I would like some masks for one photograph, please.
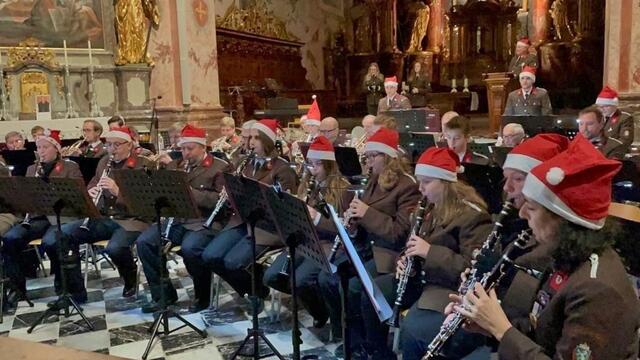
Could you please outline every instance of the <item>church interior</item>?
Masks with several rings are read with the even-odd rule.
[[[640,206],[640,0],[72,0],[0,0],[0,181],[0,221],[0,252],[10,248],[9,235],[19,228],[23,245],[18,259],[26,277],[26,292],[13,299],[12,270],[1,270],[0,351],[5,359],[236,359],[238,349],[269,359],[351,359],[331,317],[322,321],[289,291],[266,287],[268,295],[257,304],[223,276],[206,268],[204,291],[184,248],[172,243],[160,257],[166,261],[166,278],[177,295],[165,324],[158,321],[159,337],[150,329],[161,314],[142,311],[149,301],[158,301],[146,260],[138,239],[129,243],[135,282],[123,274],[124,260],[111,256],[109,237],[79,244],[76,265],[85,289],[81,313],[50,315],[51,303],[66,293],[65,263],[51,259],[45,228],[35,236],[38,220],[24,226],[27,204],[15,205],[10,199],[36,204],[31,193],[18,190],[20,176],[40,177],[40,137],[56,138],[59,158],[78,162],[86,186],[92,179],[101,184],[110,167],[103,167],[121,142],[109,143],[110,137],[134,142],[140,157],[153,163],[153,171],[162,171],[161,159],[174,160],[189,156],[180,145],[191,139],[214,155],[226,155],[233,169],[245,169],[233,161],[235,150],[240,148],[251,120],[275,119],[278,141],[296,173],[305,174],[305,158],[315,143],[309,128],[326,137],[336,147],[354,148],[355,163],[370,158],[362,151],[375,135],[368,134],[367,115],[377,123],[391,120],[410,163],[418,171],[421,153],[431,147],[452,147],[445,133],[446,123],[462,117],[467,155],[457,160],[478,183],[471,184],[482,195],[494,219],[498,216],[506,188],[502,166],[512,147],[541,133],[557,133],[569,139],[586,136],[606,157],[623,163],[611,193],[627,229],[638,229]],[[245,267],[245,276],[255,270],[262,288],[262,274],[281,253],[259,253],[262,263]],[[640,253],[636,243],[623,249],[639,295],[640,266],[632,264]],[[584,111],[600,114],[602,136],[591,138],[583,122]],[[105,137],[87,138],[88,122],[110,136],[100,156],[89,155]],[[501,359],[496,347],[484,346],[461,359]],[[47,227],[64,233],[67,217],[41,212]],[[404,354],[399,327],[385,336],[394,353]],[[157,217],[168,235],[175,215],[162,215],[156,202]],[[244,341],[258,323],[263,342]],[[78,201],[98,202],[88,185]],[[410,358],[366,355],[354,350],[353,359]],[[158,224],[151,204],[146,228]],[[121,195],[127,177],[115,169]],[[213,209],[222,193],[218,190],[203,218]],[[192,299],[208,300],[194,312]],[[231,197],[232,186],[227,184],[223,194]],[[15,253],[0,264],[15,262]],[[169,332],[187,321],[192,325]],[[367,174],[363,165],[355,177]],[[191,188],[202,193],[208,185]]]

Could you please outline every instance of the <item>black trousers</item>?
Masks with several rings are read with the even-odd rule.
[[[48,232],[52,232],[55,227],[51,227],[49,221],[44,217],[40,217],[31,220],[31,224],[30,228],[24,228],[21,224],[17,224],[10,228],[4,235],[2,239],[3,243],[2,253],[6,275],[17,289],[26,294],[26,280],[24,272],[24,256],[23,252],[27,247],[29,242],[36,239],[41,238]]]

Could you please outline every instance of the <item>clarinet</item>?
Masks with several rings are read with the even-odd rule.
[[[405,268],[398,281],[396,292],[396,299],[394,304],[393,315],[389,322],[390,326],[397,328],[399,327],[400,314],[400,310],[403,303],[403,299],[410,276],[412,272],[414,263],[415,263],[414,259],[407,257]],[[425,215],[427,212],[427,199],[424,198],[420,200],[415,216],[415,220],[410,232],[409,239],[413,236],[419,233],[421,227],[422,227]],[[429,204],[429,211],[433,208],[433,204]]]
[[[107,164],[100,178],[107,176],[107,178],[110,174],[115,158],[113,154],[110,154]],[[92,200],[95,206],[97,206],[103,194],[103,189],[99,186],[98,192]],[[86,217],[79,228],[85,231],[90,231],[89,226],[90,217]]]
[[[34,176],[35,177],[44,177],[44,171],[43,162],[39,161],[37,162],[36,163],[36,170]],[[31,217],[30,213],[26,213],[24,218],[21,224],[21,226],[27,229],[31,229]]]
[[[222,208],[228,199],[228,194],[225,187],[223,187],[220,193],[219,198],[212,212],[203,225],[203,228],[210,229],[214,222],[215,218]],[[239,164],[234,173],[234,175],[239,176],[241,175],[249,161],[253,159],[255,156],[254,150],[251,148],[249,153]]]
[[[501,257],[491,270],[487,272],[478,280],[485,290],[489,291],[499,285],[505,274],[509,272],[511,268],[515,268],[527,270],[515,264],[515,260],[523,253],[527,243],[531,236],[531,230],[528,229],[521,232],[513,243],[508,246]],[[439,356],[444,346],[450,337],[452,337],[463,324],[465,320],[464,316],[458,312],[454,312],[453,316],[449,321],[445,321],[442,325],[439,332],[428,346],[427,353],[423,356],[422,360],[428,360]],[[466,289],[472,291],[474,289]]]
[[[171,217],[167,219],[166,226],[164,231],[162,234],[161,239],[162,243],[170,243],[171,241],[169,237],[171,229],[174,223],[175,219],[174,217]],[[191,170],[190,161],[186,159],[185,163],[184,168],[183,170],[188,174]]]
[[[333,263],[341,244],[340,237],[338,234],[334,239],[331,251],[328,261],[331,263]],[[372,174],[372,169],[370,166],[366,177],[362,179],[361,184],[362,188],[355,191],[354,199],[358,199],[360,194],[360,193],[364,192],[365,189]],[[346,216],[343,220],[342,225],[345,229],[347,229],[350,221],[350,217]]]

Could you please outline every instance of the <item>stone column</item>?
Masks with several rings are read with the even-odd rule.
[[[151,76],[151,97],[163,96],[156,102],[162,130],[175,121],[196,122],[210,130],[209,135],[214,137],[218,127],[218,120],[224,115],[221,110],[219,89],[214,0],[178,0],[161,2],[161,20],[160,29],[152,35],[149,50],[155,63]]]
[[[428,46],[427,50],[432,52],[435,54],[439,54],[443,47],[444,23],[444,15],[447,8],[445,7],[448,2],[447,0],[433,0],[430,6],[431,11],[430,14],[430,18],[428,28]]]
[[[550,24],[548,11],[550,6],[550,0],[530,0],[530,8],[529,12],[531,21],[529,35],[532,44],[538,45],[548,40]]]
[[[605,27],[604,62],[604,76],[603,83],[614,88],[619,92],[619,96],[622,106],[632,111],[640,111],[640,63],[640,0],[621,0],[608,2],[606,6]],[[640,136],[636,130],[636,140]]]

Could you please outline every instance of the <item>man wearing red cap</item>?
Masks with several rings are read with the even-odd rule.
[[[538,88],[534,86],[536,78],[536,67],[525,66],[519,74],[519,79],[521,87],[520,89],[512,91],[508,96],[504,113],[503,115],[530,116],[550,115],[552,111],[551,103],[547,91],[542,88]]]
[[[607,136],[618,140],[624,145],[624,151],[627,152],[631,144],[634,140],[634,119],[630,114],[622,111],[618,108],[619,101],[617,92],[608,86],[605,86],[596,99],[596,104],[602,112],[605,118],[604,131]]]
[[[178,145],[181,149],[182,155],[182,160],[173,160],[167,155],[160,158],[160,162],[168,169],[174,170],[179,169],[187,172],[187,180],[191,188],[192,195],[202,214],[205,218],[182,221],[175,219],[169,229],[168,238],[173,245],[180,245],[185,265],[194,282],[195,299],[189,309],[193,312],[200,311],[209,306],[210,273],[202,262],[201,255],[204,249],[211,239],[211,232],[203,229],[204,222],[213,209],[218,200],[219,194],[223,186],[222,172],[232,172],[232,166],[224,160],[212,156],[206,152],[206,130],[187,124],[182,130]],[[160,304],[162,287],[164,287],[166,305],[171,305],[177,301],[177,293],[171,282],[161,283],[161,272],[167,272],[158,256],[160,246],[157,224],[154,224],[141,233],[136,242],[137,251],[151,292],[153,303],[142,307],[142,312],[154,312],[164,305]],[[163,225],[163,229],[166,235],[167,220]]]
[[[106,145],[109,155],[102,158],[98,164],[95,175],[89,183],[87,187],[90,197],[96,199],[101,190],[102,213],[110,217],[91,219],[88,223],[88,230],[80,227],[85,220],[78,220],[62,226],[63,233],[70,237],[69,244],[74,251],[78,251],[79,243],[91,243],[102,240],[109,240],[106,251],[116,267],[124,282],[123,297],[129,297],[135,294],[137,280],[136,275],[137,268],[135,264],[131,250],[133,244],[140,232],[148,227],[148,223],[143,222],[130,216],[121,198],[119,185],[113,179],[113,170],[138,169],[149,168],[155,165],[144,158],[134,154],[134,143],[131,131],[128,127],[123,126],[105,133]],[[81,302],[86,301],[86,292],[78,258],[76,266],[67,275],[68,290],[76,300]],[[55,281],[56,291],[61,291],[59,267],[57,263],[57,242],[55,234],[48,234],[43,237],[43,246],[48,255],[52,260],[52,269],[55,274]],[[112,168],[110,174],[103,176],[108,165]]]
[[[626,148],[620,140],[608,136],[604,128],[605,124],[605,120],[603,115],[597,106],[591,106],[580,111],[578,120],[580,133],[588,140],[606,157],[610,159],[616,159],[621,160],[625,158]]]
[[[611,188],[613,178],[620,168],[620,162],[606,159],[583,136],[577,136],[566,151],[534,167],[526,178],[523,188],[525,203],[520,210],[520,216],[526,219],[537,241],[553,248],[553,265],[538,292],[530,313],[531,325],[527,332],[520,332],[505,314],[494,290],[487,293],[479,283],[463,297],[451,296],[455,303],[449,308],[462,314],[467,319],[466,329],[483,330],[500,342],[498,350],[501,359],[636,359],[638,352],[638,329],[640,322],[640,306],[637,295],[632,287],[623,263],[611,244],[620,235],[617,229],[606,222],[611,201]]]
[[[37,214],[29,214],[30,221],[28,226],[18,224],[12,227],[4,236],[3,256],[5,263],[5,268],[13,286],[21,295],[26,294],[26,281],[21,264],[22,251],[27,248],[29,241],[54,234],[55,227],[49,225],[55,222],[55,217],[38,216]],[[53,178],[83,178],[77,163],[68,160],[62,159],[60,155],[60,130],[49,130],[46,135],[38,137],[36,141],[39,162],[28,167],[26,177],[40,177],[44,179]],[[62,222],[70,219],[63,218]]]
[[[529,39],[526,37],[524,37],[517,41],[515,51],[515,55],[511,60],[509,65],[508,70],[513,73],[516,78],[518,78],[520,73],[526,67],[524,66],[537,68],[537,56],[529,52],[531,44]]]
[[[398,80],[396,76],[392,76],[394,77],[385,78],[384,85],[386,96],[379,100],[377,112],[379,113],[391,110],[396,110],[411,109],[411,105],[410,101],[406,96],[402,95],[397,92],[398,88]]]

